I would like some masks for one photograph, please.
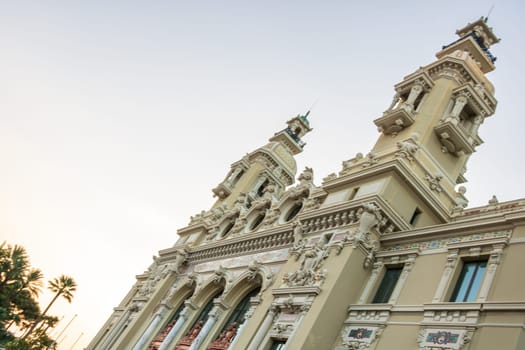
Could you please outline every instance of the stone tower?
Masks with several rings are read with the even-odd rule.
[[[355,350],[430,349],[457,350],[522,349],[525,344],[525,276],[521,271],[525,258],[525,199],[502,203],[492,198],[487,206],[468,209],[463,184],[467,160],[482,142],[478,132],[483,121],[494,113],[496,105],[493,87],[485,75],[494,69],[495,59],[488,49],[498,40],[483,18],[457,31],[459,39],[438,52],[436,61],[420,68],[397,84],[391,105],[374,122],[381,133],[372,150],[343,162],[341,170],[325,178],[320,186],[314,185],[312,168],[307,168],[295,179],[297,167],[293,156],[302,151],[304,135],[311,130],[306,114],[289,120],[286,128],[270,138],[269,143],[234,163],[226,177],[213,191],[217,199],[213,207],[192,217],[188,226],[179,230],[180,239],[173,247],[161,250],[148,270],[137,276],[137,281],[91,343],[87,349],[150,350],[282,350]]]

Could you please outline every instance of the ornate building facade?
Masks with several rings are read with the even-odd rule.
[[[463,184],[467,160],[482,142],[477,132],[485,119],[494,114],[497,103],[492,85],[485,75],[495,68],[490,46],[500,41],[481,18],[457,31],[459,39],[437,53],[437,60],[406,76],[396,86],[392,103],[374,123],[381,134],[372,150],[343,162],[341,170],[324,178],[320,186],[314,185],[312,169],[306,168],[295,180],[297,171],[294,156],[304,149],[303,137],[311,130],[307,114],[293,118],[263,146],[231,165],[231,170],[213,192],[218,199],[211,209],[193,216],[188,226],[177,231],[181,239],[171,248],[161,250],[147,271],[137,276],[137,281],[88,346],[92,350],[186,350],[209,349],[288,350],[351,349],[391,350],[424,349],[525,349],[525,274],[520,270],[525,264],[525,199],[500,203],[494,197],[487,206],[468,209]]]

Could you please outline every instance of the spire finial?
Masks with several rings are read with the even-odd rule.
[[[490,15],[492,11],[493,10],[495,5],[493,3],[489,10],[487,15],[484,19],[484,22],[487,23]]]

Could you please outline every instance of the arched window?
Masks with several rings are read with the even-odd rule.
[[[258,228],[263,221],[266,215],[264,214],[266,213],[261,213],[263,214],[258,215],[253,221],[250,226],[250,230],[252,231]]]
[[[301,210],[303,206],[302,202],[296,204],[290,209],[285,218],[285,222],[289,222],[291,220],[296,217]]]
[[[224,325],[221,331],[215,340],[208,346],[207,350],[220,350],[227,349],[237,335],[240,326],[246,321],[245,316],[250,307],[250,298],[256,296],[260,291],[260,287],[257,288],[248,293],[237,305]]]
[[[221,234],[221,237],[226,237],[230,232],[234,226],[235,224],[235,220],[232,220],[232,221],[228,223]]]
[[[178,308],[173,315],[166,324],[152,341],[149,346],[147,350],[158,350],[162,343],[169,333],[177,321],[181,313],[185,306],[184,302],[182,302],[179,306]]]
[[[175,347],[175,349],[186,349],[185,345],[186,346],[191,346],[191,345],[200,332],[207,320],[210,312],[213,307],[213,303],[215,298],[216,298],[222,294],[223,290],[221,289],[212,296],[202,310],[197,318],[192,325],[190,329],[183,338],[179,341]]]

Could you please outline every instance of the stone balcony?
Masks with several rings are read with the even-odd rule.
[[[379,131],[387,135],[391,134],[394,136],[402,130],[407,127],[413,124],[415,120],[415,113],[412,106],[406,103],[402,103],[396,108],[385,112],[382,117],[378,118],[374,122],[378,128]]]
[[[457,123],[451,118],[447,118],[446,120],[436,126],[434,130],[437,135],[442,146],[443,152],[447,152],[455,155],[456,156],[460,156],[464,154],[470,154],[475,151],[475,147],[479,145],[483,142],[479,136],[471,136]]]

